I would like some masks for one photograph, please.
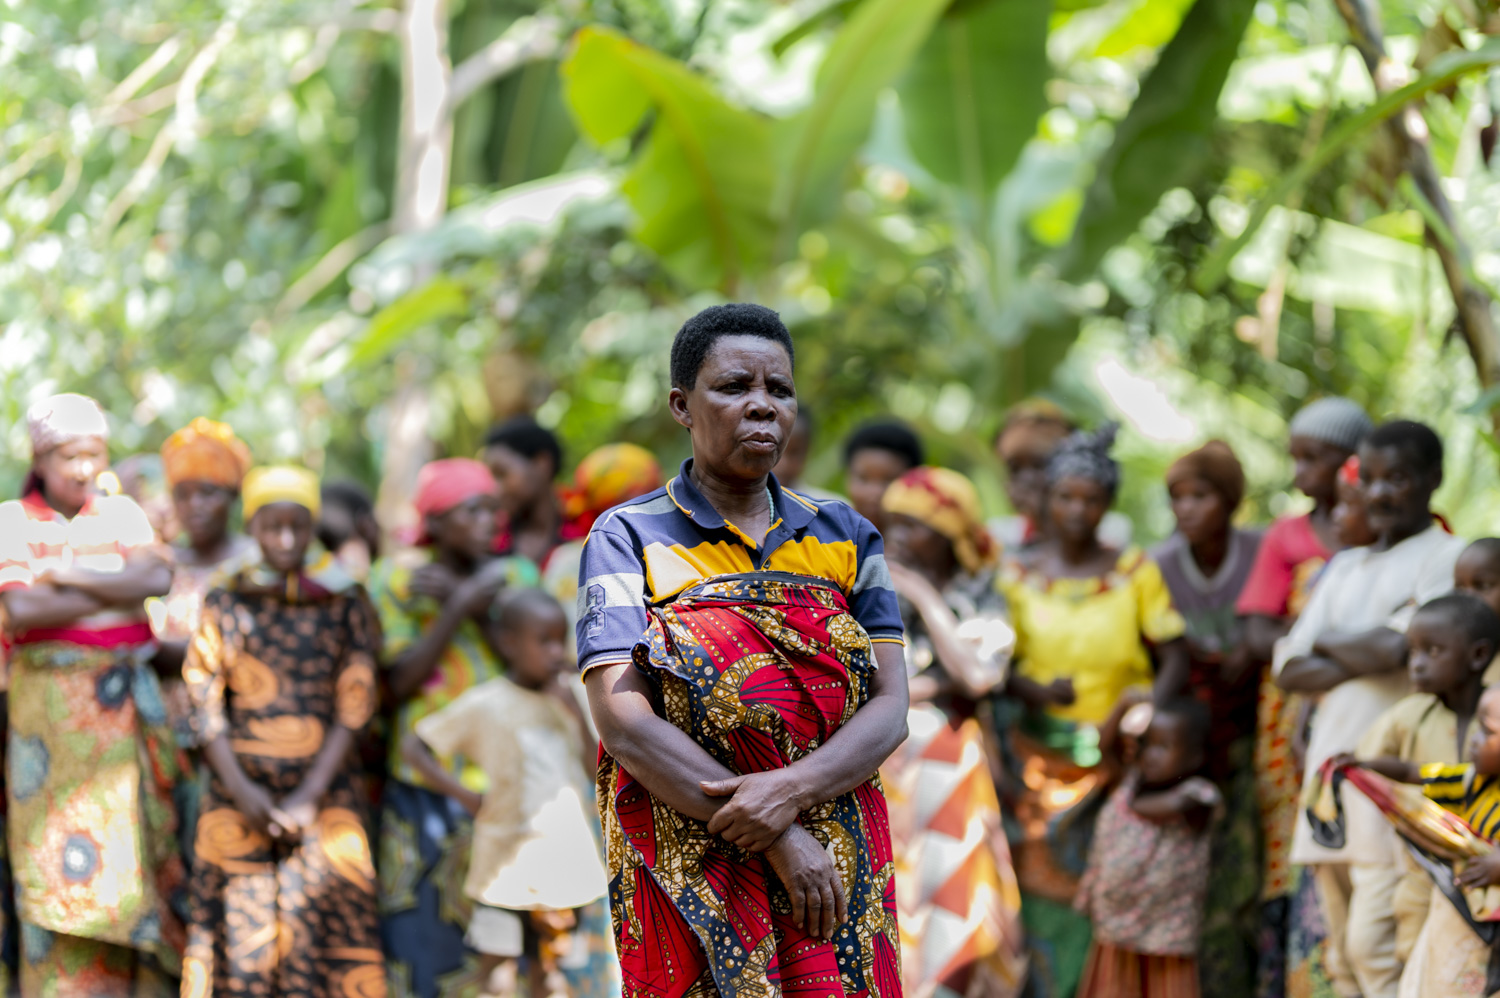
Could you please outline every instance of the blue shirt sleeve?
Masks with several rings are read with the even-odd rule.
[[[644,557],[631,533],[616,515],[596,524],[587,537],[580,562],[576,634],[579,669],[582,674],[596,667],[630,662],[634,646],[640,641],[647,627]]]
[[[847,513],[852,521],[851,535],[856,543],[857,574],[851,593],[851,612],[873,641],[904,644],[904,629],[898,601],[885,559],[882,536],[869,520],[850,509]]]

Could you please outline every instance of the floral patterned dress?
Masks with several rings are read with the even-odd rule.
[[[370,998],[386,994],[385,969],[380,947],[374,863],[367,834],[365,797],[351,757],[322,798],[315,823],[295,842],[271,840],[240,811],[216,773],[207,786],[195,842],[196,860],[190,883],[191,914],[182,996],[294,994]],[[240,591],[235,585],[209,593],[184,671],[206,743],[225,736],[248,777],[280,801],[303,784],[330,731],[337,725],[358,733],[370,720],[377,703],[374,650],[377,628],[364,593],[356,586],[337,594],[305,590],[301,601]]]

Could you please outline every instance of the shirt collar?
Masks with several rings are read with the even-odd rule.
[[[689,458],[681,465],[678,476],[668,483],[667,491],[674,504],[696,524],[709,529],[725,527],[725,520],[695,485],[691,477],[693,459]],[[767,480],[775,507],[775,521],[781,521],[794,532],[810,524],[817,514],[817,508],[813,503],[783,489],[773,473]]]

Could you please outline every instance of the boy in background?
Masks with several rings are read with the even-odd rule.
[[[516,995],[521,957],[529,958],[532,998],[567,993],[560,967],[569,947],[575,909],[600,899],[607,889],[599,847],[584,809],[592,791],[581,753],[589,751],[575,698],[562,680],[569,663],[567,618],[556,600],[538,589],[523,589],[500,597],[491,636],[509,672],[472,688],[448,705],[420,720],[402,743],[403,757],[435,788],[459,802],[475,817],[473,853],[464,893],[475,903],[466,942],[480,954],[484,996]],[[481,797],[441,766],[436,755],[469,759],[484,771],[490,787]]]

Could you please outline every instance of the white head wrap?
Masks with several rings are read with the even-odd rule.
[[[107,440],[110,434],[103,409],[92,399],[81,395],[68,393],[55,395],[36,403],[28,410],[27,419],[34,457],[43,455],[63,444],[76,439],[95,437]]]

